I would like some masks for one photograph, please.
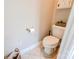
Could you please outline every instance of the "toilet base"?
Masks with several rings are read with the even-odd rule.
[[[40,49],[42,50],[43,56],[47,58],[51,58],[55,55],[56,51],[56,47],[54,50],[51,54],[47,54],[44,50],[44,48]]]

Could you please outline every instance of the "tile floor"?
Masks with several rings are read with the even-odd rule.
[[[41,51],[41,47],[38,47],[34,49],[29,52],[24,54],[23,56],[22,54],[22,59],[56,59],[57,54],[56,52],[52,58],[48,58],[44,57]]]

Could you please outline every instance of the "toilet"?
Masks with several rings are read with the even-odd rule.
[[[60,40],[61,39],[62,39],[65,28],[65,27],[58,26],[54,25],[52,25],[52,31],[51,29],[52,35],[48,36],[47,36],[44,38],[42,43],[44,48],[44,52],[48,55],[52,54],[53,53],[55,48],[57,47]]]

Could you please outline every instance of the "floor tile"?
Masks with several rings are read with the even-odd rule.
[[[28,58],[31,59],[41,59],[41,57],[39,56],[34,56],[32,55]]]

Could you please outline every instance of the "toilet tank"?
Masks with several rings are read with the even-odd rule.
[[[58,26],[54,25],[52,25],[52,35],[60,39],[62,39],[65,29],[65,27]]]

